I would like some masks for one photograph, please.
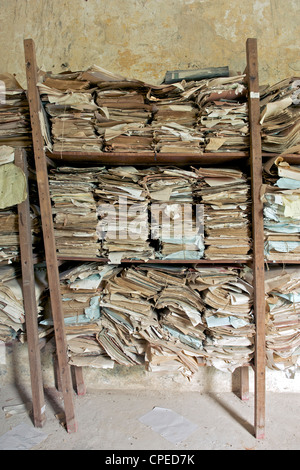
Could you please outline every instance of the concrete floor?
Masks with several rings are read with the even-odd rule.
[[[12,385],[5,385],[0,388],[0,438],[20,424],[24,423],[43,434],[45,439],[30,450],[126,450],[132,452],[142,450],[160,451],[227,450],[300,450],[300,394],[267,392],[266,403],[266,435],[264,440],[256,440],[253,434],[254,410],[253,394],[247,401],[241,401],[234,393],[204,394],[193,392],[147,391],[143,390],[119,391],[88,390],[86,396],[74,396],[78,429],[76,433],[68,434],[59,421],[59,414],[63,407],[62,394],[51,388],[45,389],[46,421],[42,428],[34,428],[30,415],[27,411],[7,417],[2,407],[30,402],[30,387],[21,390]],[[188,437],[178,444],[172,444],[158,433],[138,420],[151,410],[155,407],[169,408],[198,426]]]

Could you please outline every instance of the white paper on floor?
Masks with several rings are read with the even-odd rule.
[[[165,408],[155,407],[155,408],[140,418],[139,417],[139,421],[148,426],[153,430],[172,443],[177,444],[181,442],[194,432],[198,426],[186,419],[182,416],[171,410]]]
[[[47,435],[24,423],[15,427],[0,437],[0,450],[29,450],[34,446],[38,444],[47,438]]]

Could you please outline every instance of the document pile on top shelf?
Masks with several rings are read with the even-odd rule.
[[[40,74],[38,86],[42,102],[44,106],[39,116],[42,130],[48,150],[61,152],[66,151],[97,152],[102,150],[102,138],[96,134],[94,126],[95,118],[95,112],[98,108],[94,100],[93,94],[94,90],[89,81],[80,79],[80,72],[70,72],[60,74],[42,73]],[[50,117],[51,125],[49,129],[47,120],[47,116],[43,111],[44,108]]]
[[[23,302],[22,276],[20,267],[11,265],[12,266],[0,266],[0,340],[6,342],[17,338],[23,343],[26,332],[25,319],[25,314]],[[48,286],[46,280],[46,269],[35,269],[35,288],[37,307],[39,318],[36,320],[40,320],[40,315],[43,310],[43,295]],[[39,332],[42,336],[43,328]]]
[[[108,257],[111,263],[118,263],[125,258],[144,260],[154,257],[154,248],[150,246],[149,239],[148,205],[147,194],[141,183],[146,171],[152,170],[137,170],[135,167],[126,166],[122,167],[109,168],[98,177],[98,186],[95,190],[95,195],[97,198],[97,213],[100,218],[97,227],[98,238],[102,240],[103,254]]]
[[[29,147],[32,145],[30,119],[28,102],[25,91],[17,81],[13,75],[9,74],[0,74],[0,145],[15,147]]]
[[[200,203],[204,204],[204,236],[205,249],[204,256],[208,259],[250,259],[249,252],[251,248],[251,235],[249,215],[250,207],[250,186],[245,175],[239,170],[223,168],[200,168],[194,170],[198,176],[198,181],[194,188],[194,197]]]
[[[204,353],[207,365],[212,365],[218,369],[234,371],[238,367],[248,364],[253,356],[255,327],[252,308],[253,302],[252,273],[245,270],[240,272],[236,268],[197,268],[191,278],[191,287],[201,293],[203,305],[203,321],[205,328],[206,338],[203,343]]]
[[[94,66],[82,76],[93,77],[93,80],[97,80],[96,102],[99,108],[96,114],[96,120],[95,125],[98,134],[103,137],[104,146],[103,151],[128,152],[140,152],[153,150],[153,134],[149,124],[152,117],[153,106],[148,102],[146,102],[146,95],[149,88],[142,82],[138,80],[129,79],[116,75],[111,74],[103,69]]]
[[[265,273],[266,311],[266,350],[267,366],[272,369],[285,371],[289,377],[293,376],[296,370],[300,365],[300,278],[299,269],[294,267],[275,267],[271,266]]]
[[[245,151],[249,149],[249,129],[248,118],[247,87],[245,81],[245,75],[231,77],[220,77],[200,82],[203,86],[196,92],[196,103],[200,106],[197,128],[203,135],[205,140],[205,152]]]
[[[271,160],[265,165],[264,180],[265,181],[263,198],[264,208],[265,259],[269,260],[284,260],[291,261],[300,259],[300,168],[296,165],[290,165],[282,156]]]
[[[157,152],[162,152],[170,153],[183,152],[187,154],[201,153],[203,150],[204,139],[202,133],[198,132],[196,127],[198,112],[198,107],[193,98],[193,94],[198,88],[196,84],[189,84],[182,82],[172,86],[166,86],[164,90],[151,90],[148,96],[149,100],[155,104],[155,111],[151,124],[154,134],[154,147]]]
[[[101,245],[98,240],[97,229],[98,219],[96,209],[96,202],[94,198],[94,192],[98,179],[98,174],[102,174],[103,168],[79,168],[59,167],[56,169],[52,169],[49,176],[49,188],[51,200],[53,204],[54,232],[56,243],[56,247],[59,254],[69,256],[97,257],[101,255]]]
[[[149,198],[149,206],[151,217],[151,240],[157,240],[159,244],[156,253],[156,257],[164,259],[198,259],[203,257],[204,244],[203,243],[203,215],[202,211],[197,209],[193,202],[193,186],[197,178],[195,172],[173,167],[161,167],[154,171],[144,177],[143,182]]]
[[[292,152],[299,151],[300,139],[300,77],[292,77],[283,80],[271,86],[267,86],[262,89],[260,99],[261,115],[260,119],[262,138],[262,150],[267,152],[282,153],[288,151]]]

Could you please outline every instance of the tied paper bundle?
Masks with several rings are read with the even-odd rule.
[[[197,126],[198,131],[203,134],[205,141],[205,152],[223,152],[231,151],[235,152],[248,150],[250,145],[249,138],[248,108],[247,99],[247,87],[245,81],[245,75],[230,77],[222,77],[201,81],[202,85],[196,94],[196,102],[200,108]]]
[[[31,138],[31,130],[29,108],[26,92],[17,81],[13,74],[0,74],[0,145],[10,146],[15,148],[20,147],[26,148],[31,147],[32,143]]]
[[[193,203],[193,186],[197,178],[195,172],[172,167],[170,168],[159,168],[145,177],[143,183],[147,191],[150,202],[151,226],[151,238],[153,241],[157,240],[159,244],[156,256],[163,259],[200,259],[203,255],[203,225],[202,214]]]
[[[295,372],[300,365],[300,279],[299,270],[292,267],[285,268],[279,267],[271,267],[265,273],[266,311],[266,352],[267,366],[272,369],[285,371],[288,377],[293,377]]]
[[[204,205],[204,236],[205,250],[204,254],[206,259],[250,259],[251,239],[250,221],[249,217],[250,207],[250,186],[245,175],[240,170],[224,168],[201,168],[194,170],[198,176],[198,181],[194,188],[194,197],[199,203]]]
[[[81,264],[63,271],[60,276],[61,290],[64,319],[66,329],[68,349],[69,363],[78,366],[83,366],[87,365],[99,368],[111,368],[114,364],[97,340],[97,336],[101,330],[100,307],[100,298],[102,288],[106,281],[117,272],[121,270],[119,267],[100,264],[95,262]]]
[[[144,364],[145,353],[147,344],[144,338],[143,332],[148,330],[155,331],[158,326],[158,316],[154,309],[154,300],[161,286],[155,279],[148,278],[146,274],[139,270],[134,268],[125,268],[120,273],[109,279],[103,291],[103,295],[100,302],[102,323],[102,329],[98,336],[98,340],[107,353],[116,363],[124,365],[133,365]]]
[[[98,108],[96,115],[95,128],[97,132],[103,139],[103,151],[110,152],[140,152],[153,150],[153,135],[151,130],[148,125],[151,120],[153,112],[153,106],[146,100],[146,96],[149,91],[150,86],[142,81],[121,76],[94,65],[81,74],[81,78],[89,81],[95,86],[96,101]]]
[[[133,259],[146,260],[150,258],[154,258],[154,248],[150,246],[149,239],[148,205],[147,194],[141,183],[146,171],[147,170],[138,170],[133,167],[126,166],[122,167],[110,168],[100,176],[98,188],[94,190],[97,197],[97,213],[100,219],[98,223],[97,230],[98,236],[102,241],[104,253],[112,263],[118,263],[123,259]]]
[[[155,113],[151,124],[154,134],[155,151],[162,153],[174,153],[183,152],[186,154],[202,153],[204,140],[202,133],[197,131],[196,127],[198,112],[198,107],[193,97],[193,94],[197,88],[195,83],[188,84],[184,81],[176,83],[173,87],[167,84],[164,89],[158,91],[152,89],[148,99],[155,104]]]
[[[290,165],[283,157],[279,157],[267,163],[265,167],[264,180],[265,183],[263,196],[264,208],[265,259],[269,260],[284,260],[291,261],[300,259],[300,168],[296,165]]]
[[[23,343],[26,339],[26,335],[25,314],[23,302],[22,276],[20,268],[15,266],[0,266],[0,340],[6,342],[17,339]],[[46,270],[35,268],[35,293],[37,305],[38,316],[37,321],[40,323],[39,328],[39,335],[40,337],[45,333],[45,329],[40,322],[44,306],[44,295],[48,286],[46,280]]]
[[[244,273],[232,268],[197,268],[192,276],[190,285],[197,291],[201,292],[203,306],[203,322],[205,326],[206,338],[203,343],[204,353],[208,365],[213,365],[216,369],[233,371],[238,367],[248,364],[253,356],[254,348],[254,338],[255,328],[252,308],[253,298],[252,278],[249,272]]]
[[[52,169],[49,176],[49,187],[50,195],[53,206],[52,210],[54,219],[54,232],[57,250],[60,255],[71,256],[96,257],[101,255],[101,245],[98,239],[97,230],[98,219],[94,194],[98,179],[103,170],[102,168],[80,168],[58,167],[56,170]]]
[[[98,152],[102,150],[102,140],[95,130],[96,113],[98,109],[94,99],[94,89],[91,83],[81,77],[81,72],[69,72],[57,74],[48,73],[40,73],[40,79],[38,86],[42,102],[44,106],[39,115],[42,130],[46,145],[49,150],[60,152],[67,151]],[[50,129],[48,125],[48,115],[50,118]]]
[[[290,152],[290,153],[299,152],[300,138],[300,77],[292,77],[283,80],[271,86],[266,86],[261,92],[260,104],[261,110],[260,125],[261,123],[262,148],[264,151],[277,153]]]

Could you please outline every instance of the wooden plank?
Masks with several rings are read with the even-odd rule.
[[[33,422],[36,427],[43,427],[46,420],[41,360],[38,330],[38,312],[35,291],[35,283],[34,268],[32,248],[31,222],[29,197],[27,196],[26,200],[18,205],[19,233],[22,276],[22,286],[25,315],[26,332],[30,370],[32,396],[33,414]],[[26,155],[24,150],[18,149],[15,152],[15,164],[22,169],[26,177],[27,183],[27,195],[29,195]]]
[[[34,43],[32,39],[24,39],[24,45],[27,81],[28,87],[28,97],[30,112],[34,153],[40,206],[45,253],[53,319],[59,370],[61,375],[63,397],[65,410],[66,426],[68,432],[75,432],[77,428],[74,412],[73,393],[70,367],[68,363],[67,352],[67,346],[64,321],[60,291],[59,275],[56,254],[51,205],[50,199],[46,157],[44,149],[44,142],[41,130],[39,115],[41,103],[37,88],[37,68]]]
[[[262,183],[262,159],[260,126],[259,122],[260,112],[258,68],[257,45],[257,39],[248,38],[246,44],[247,64],[249,96],[250,150],[250,160],[252,184],[252,208],[253,264],[254,310],[256,324],[254,370],[255,370],[255,436],[259,439],[264,438],[265,432],[265,300],[264,277],[264,238],[263,215],[263,204],[260,198],[260,194]]]
[[[71,162],[74,164],[86,164],[91,163],[95,164],[116,165],[127,165],[132,164],[138,166],[143,165],[147,166],[152,165],[171,164],[169,165],[183,166],[195,164],[204,165],[225,164],[235,161],[239,161],[244,158],[245,160],[249,158],[249,152],[238,152],[191,154],[191,155],[179,153],[158,153],[156,154],[151,152],[137,153],[125,153],[109,152],[95,153],[91,152],[87,153],[73,152],[47,152],[47,157],[57,162]]]
[[[249,399],[249,366],[242,366],[244,367],[240,367],[240,396],[241,400],[245,401]]]
[[[120,263],[141,264],[189,264],[193,265],[204,264],[208,265],[219,264],[226,264],[237,266],[252,262],[248,259],[232,260],[234,259],[219,259],[215,260],[205,259],[195,259],[191,260],[187,259],[150,259],[146,260],[126,259],[122,259]],[[93,261],[102,262],[107,262],[110,260],[108,258],[94,257],[84,257],[66,256],[57,254],[57,259],[62,261],[66,261],[89,262]]]

